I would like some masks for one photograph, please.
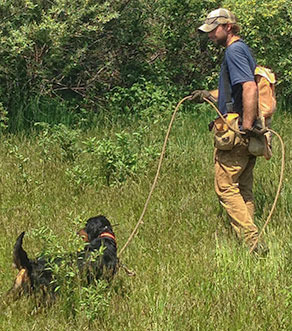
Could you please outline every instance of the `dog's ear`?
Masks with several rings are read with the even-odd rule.
[[[85,229],[82,229],[76,233],[80,236],[82,237],[80,238],[82,238],[84,242],[89,242],[89,240],[87,232],[86,233]]]
[[[22,247],[23,238],[25,233],[26,232],[22,232],[18,237],[14,246],[13,255],[13,261],[15,266],[18,270],[27,269],[29,273],[30,272],[32,268],[32,266],[27,254]]]

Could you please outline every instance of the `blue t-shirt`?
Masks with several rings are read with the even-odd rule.
[[[233,105],[234,112],[239,113],[242,117],[242,112],[243,108],[242,103],[242,83],[249,81],[254,81],[254,72],[256,65],[256,63],[252,55],[248,46],[240,39],[231,44],[225,51],[225,60],[228,68],[230,80],[232,88],[232,93],[231,93]],[[223,62],[221,68],[219,80],[219,92],[218,103],[220,112],[224,114],[227,112],[224,92],[223,71]]]

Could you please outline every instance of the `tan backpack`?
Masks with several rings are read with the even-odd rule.
[[[275,84],[276,83],[275,74],[269,69],[262,66],[256,66],[254,74],[255,79],[258,89],[258,110],[257,119],[254,127],[265,132],[255,137],[250,137],[248,150],[251,154],[257,156],[264,156],[268,160],[272,157],[271,142],[272,134],[268,129],[271,125],[271,118],[276,109]],[[223,65],[225,66],[223,72],[224,87],[226,99],[226,108],[229,113],[233,113],[233,107],[231,95],[230,79],[226,62],[224,59]]]
[[[254,74],[258,89],[258,117],[257,121],[259,125],[263,129],[271,127],[271,119],[276,109],[276,105],[275,86],[276,81],[275,74],[269,69],[261,66],[257,66]],[[268,161],[272,157],[272,153],[271,144],[272,135],[270,131],[266,131],[263,135],[256,137],[250,138],[249,149],[250,153],[257,156],[263,155]]]
[[[258,117],[263,119],[266,126],[270,126],[270,120],[276,109],[276,105],[275,86],[276,81],[275,74],[269,69],[261,66],[257,66],[255,70],[255,80],[257,84],[258,88]]]

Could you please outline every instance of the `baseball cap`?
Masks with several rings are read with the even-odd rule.
[[[200,31],[209,33],[210,32],[215,29],[218,25],[222,24],[231,23],[236,23],[237,20],[234,14],[228,10],[223,8],[219,8],[209,13],[206,19],[204,24],[198,28]]]

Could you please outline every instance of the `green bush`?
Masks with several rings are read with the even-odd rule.
[[[47,226],[43,226],[30,231],[30,236],[43,243],[42,251],[37,254],[48,261],[48,269],[52,271],[53,275],[53,279],[51,284],[54,289],[54,294],[57,299],[63,300],[62,312],[69,318],[76,316],[85,316],[88,322],[92,321],[102,314],[109,303],[110,294],[108,292],[108,283],[104,280],[97,280],[89,285],[77,266],[77,256],[76,252],[81,250],[85,247],[83,241],[74,233],[67,238],[65,247],[60,244],[55,234]],[[100,250],[90,256],[91,261],[98,259],[103,253],[103,246]],[[81,227],[78,218],[74,220],[75,225]],[[40,301],[40,304],[44,304],[45,302]]]
[[[41,148],[41,152],[45,160],[43,161],[52,160],[53,154],[55,158],[60,158],[64,160],[71,161],[75,160],[80,152],[77,142],[78,142],[81,131],[77,129],[71,129],[63,124],[55,125],[51,127],[46,123],[35,123],[36,127],[41,127],[42,129],[39,134],[38,143]],[[57,145],[57,151],[53,152]]]
[[[0,3],[1,30],[0,35],[0,96],[3,107],[4,122],[11,130],[15,131],[33,126],[35,121],[53,123],[75,124],[77,119],[74,115],[87,114],[89,119],[94,114],[106,113],[109,118],[121,113],[147,114],[163,110],[193,89],[204,88],[208,89],[217,87],[218,71],[222,56],[222,51],[207,41],[207,36],[200,36],[197,30],[209,11],[222,6],[229,8],[238,16],[242,29],[242,36],[252,48],[259,62],[270,67],[276,72],[278,79],[278,97],[289,105],[292,82],[290,44],[292,10],[288,0],[246,0],[205,1],[192,0],[185,2],[174,0],[160,0],[152,2],[142,0],[126,1],[106,1],[100,2],[80,0],[72,2],[65,0],[42,1],[22,0],[17,2],[10,0]]]
[[[108,95],[109,103],[109,107],[115,116],[120,116],[133,118],[147,119],[152,121],[155,116],[160,116],[173,108],[177,93],[174,87],[165,85],[158,85],[141,77],[137,83],[134,83],[130,88],[121,87],[117,87]]]
[[[99,187],[102,185],[113,186],[125,182],[129,176],[133,176],[140,172],[145,171],[148,164],[153,160],[158,157],[158,146],[154,143],[151,147],[143,143],[143,137],[141,132],[134,132],[131,134],[124,132],[120,132],[111,137],[105,138],[98,140],[95,138],[82,141],[82,151],[73,166],[68,166],[66,172],[67,177],[75,189],[83,189],[88,186]]]

